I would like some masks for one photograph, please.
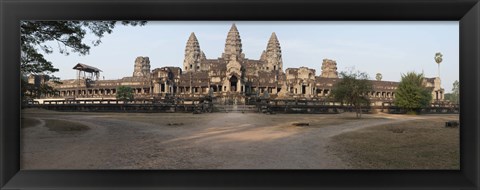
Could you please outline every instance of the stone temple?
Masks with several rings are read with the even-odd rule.
[[[280,42],[276,34],[272,33],[259,59],[247,59],[242,51],[242,42],[240,34],[234,23],[227,34],[224,51],[219,58],[211,59],[207,58],[203,52],[195,34],[191,33],[186,43],[184,60],[182,67],[162,67],[151,70],[149,57],[136,57],[134,64],[134,68],[132,76],[116,80],[99,80],[100,69],[80,63],[73,68],[79,71],[76,79],[62,80],[60,84],[49,82],[58,92],[45,98],[76,99],[98,98],[105,99],[115,99],[117,86],[128,86],[134,88],[134,98],[139,99],[160,99],[171,96],[182,98],[188,98],[203,97],[210,94],[214,96],[217,103],[243,102],[254,96],[262,96],[266,94],[273,99],[296,99],[319,100],[327,98],[334,84],[339,81],[336,61],[324,58],[320,66],[321,70],[318,76],[315,69],[306,67],[292,68],[284,68]],[[390,102],[394,100],[398,82],[388,81],[372,80],[374,89],[369,95],[372,103],[377,105],[383,102]],[[431,90],[434,102],[444,100],[444,90],[441,86],[439,77],[425,79],[426,86]],[[37,83],[37,76],[31,76],[29,80],[32,83]]]

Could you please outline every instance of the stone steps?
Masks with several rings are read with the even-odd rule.
[[[214,105],[214,109],[219,112],[248,112],[250,113],[257,112],[257,109],[255,105]]]

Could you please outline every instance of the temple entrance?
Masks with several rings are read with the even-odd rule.
[[[234,74],[230,79],[230,86],[231,84],[230,89],[230,91],[235,92],[237,91],[237,85],[238,79]]]

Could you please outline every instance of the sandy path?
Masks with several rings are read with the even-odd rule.
[[[85,115],[79,114],[50,114],[34,115],[38,119],[54,118],[82,123],[89,126],[91,130],[78,134],[59,134],[40,126],[26,128],[22,130],[22,168],[27,169],[132,169],[136,168],[143,169],[340,169],[348,167],[340,159],[327,151],[330,137],[349,131],[361,129],[367,127],[423,118],[415,116],[383,115],[365,115],[371,119],[352,120],[345,123],[325,126],[296,127],[291,125],[292,122],[305,121],[317,122],[333,117],[347,117],[343,115],[305,115],[283,114],[273,115],[230,113],[218,113],[197,115],[187,114],[152,114],[135,119],[128,119],[135,116],[121,114],[107,115],[103,114],[93,115]],[[172,120],[184,124],[177,126],[168,125]]]

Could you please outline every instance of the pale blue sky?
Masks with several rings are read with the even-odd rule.
[[[318,76],[321,72],[321,61],[326,58],[336,60],[339,72],[353,67],[357,70],[369,73],[370,78],[374,79],[377,72],[382,73],[384,81],[399,81],[402,73],[411,71],[424,72],[426,77],[437,77],[438,70],[434,58],[435,52],[442,52],[444,59],[440,66],[440,73],[442,80],[442,85],[446,92],[450,92],[454,81],[459,79],[459,25],[457,21],[450,21],[378,22],[346,22],[306,21],[302,22],[294,21],[261,21],[182,21],[157,22],[151,21],[144,26],[138,27],[118,25],[111,34],[106,35],[99,46],[92,48],[89,55],[83,56],[73,53],[68,56],[55,53],[46,56],[60,71],[53,74],[63,79],[74,79],[76,74],[72,67],[77,63],[83,63],[97,67],[104,71],[100,74],[107,79],[118,79],[133,74],[134,61],[137,56],[149,56],[152,69],[167,66],[173,66],[182,67],[186,42],[191,32],[195,32],[201,48],[209,59],[220,57],[223,51],[226,37],[232,23],[236,23],[241,36],[243,48],[246,58],[253,59],[258,59],[265,48],[272,32],[276,33],[282,49],[284,68],[288,68],[305,66],[315,69]],[[93,36],[87,39],[94,40]]]

